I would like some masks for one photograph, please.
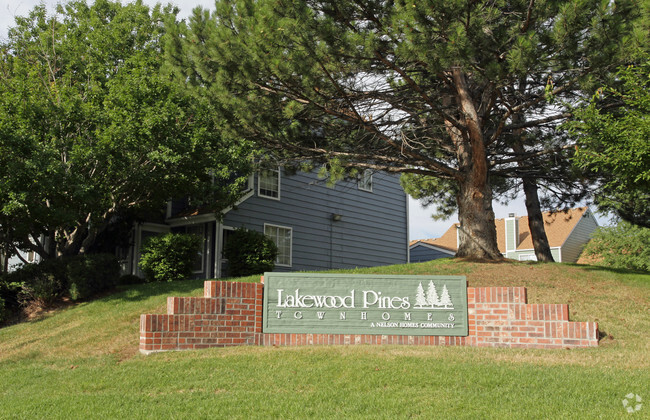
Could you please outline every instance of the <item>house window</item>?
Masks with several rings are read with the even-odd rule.
[[[278,252],[275,263],[279,266],[286,266],[288,267],[292,265],[292,228],[265,224],[264,229],[265,235],[272,239],[278,248]]]
[[[275,199],[280,199],[280,173],[279,169],[264,169],[259,172],[258,179],[258,196]]]
[[[372,170],[368,169],[366,169],[360,176],[358,182],[358,189],[361,190],[365,191],[372,192]]]
[[[186,233],[198,236],[202,239],[201,245],[197,254],[194,261],[192,271],[194,273],[199,273],[203,271],[204,263],[204,225],[195,225],[191,226],[186,226]]]

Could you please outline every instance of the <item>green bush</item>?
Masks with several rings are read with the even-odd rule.
[[[242,228],[234,231],[229,238],[224,248],[224,256],[228,261],[229,276],[240,277],[264,273],[266,271],[272,271],[275,265],[275,260],[278,252],[277,247],[273,241],[260,232]]]
[[[118,260],[114,255],[108,254],[90,254],[71,258],[67,265],[67,276],[68,292],[71,299],[75,301],[81,299],[86,299],[105,291],[117,285],[120,275],[120,268]]]
[[[617,226],[599,228],[594,234],[591,240],[584,249],[583,254],[594,259],[595,264],[615,268],[631,269],[641,271],[650,271],[650,229],[633,225],[627,222],[621,221]]]
[[[18,298],[18,294],[22,287],[22,283],[18,283],[13,281],[10,274],[4,274],[0,276],[0,323],[2,323],[10,313],[18,312],[20,306]]]
[[[156,281],[173,281],[186,279],[191,275],[192,269],[198,253],[203,242],[202,238],[196,235],[186,234],[170,234],[161,235],[149,238],[143,247],[140,262],[140,266],[145,275],[145,279],[149,282]]]
[[[16,271],[8,275],[11,282],[22,284],[21,289],[18,294],[18,301],[23,305],[27,305],[33,301],[42,306],[47,306],[53,303],[64,295],[67,291],[67,283],[66,266],[69,260],[68,258],[57,258],[42,261],[36,264],[26,264]]]

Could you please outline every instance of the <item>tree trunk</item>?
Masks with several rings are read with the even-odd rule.
[[[495,217],[492,205],[492,193],[487,182],[482,186],[474,184],[472,176],[468,181],[460,183],[460,189],[457,199],[460,225],[459,230],[459,246],[456,256],[492,260],[501,260],[503,257],[497,246],[495,221]]]
[[[462,132],[448,124],[448,132],[456,144],[459,172],[457,180],[459,187],[457,198],[460,225],[459,232],[459,246],[456,256],[492,260],[500,260],[504,258],[498,249],[496,236],[495,217],[492,206],[492,192],[488,177],[488,166],[486,149],[478,115],[463,74],[460,68],[452,68],[452,76],[456,89],[458,105],[462,111],[461,120],[465,128]]]
[[[528,215],[528,222],[536,257],[538,261],[547,262],[555,262],[551,252],[544,226],[543,216],[541,210],[538,195],[538,188],[535,180],[527,178],[522,179],[525,196],[525,203]]]
[[[523,177],[522,181],[525,198],[525,204],[527,209],[529,230],[530,231],[536,257],[538,261],[547,262],[554,262],[544,227],[544,222],[538,195],[538,187],[535,179]],[[525,152],[525,151],[520,141],[514,141],[512,147],[514,152],[520,154]]]

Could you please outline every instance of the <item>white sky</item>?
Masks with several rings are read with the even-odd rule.
[[[445,221],[433,221],[430,216],[431,212],[423,208],[418,201],[409,197],[409,239],[418,239],[435,238],[441,236],[451,225],[457,221],[457,215]],[[54,7],[58,2],[51,0],[17,0],[13,1],[5,0],[0,0],[0,39],[6,39],[8,28],[14,25],[14,17],[27,15],[31,9],[39,3],[43,3],[48,6],[48,10],[53,11]],[[180,17],[186,17],[190,15],[193,8],[200,6],[210,9],[214,9],[214,0],[177,0],[165,3],[176,4],[180,9]],[[495,202],[494,207],[496,218],[505,218],[510,212],[519,215],[526,215],[526,210],[522,197],[505,206]],[[143,0],[144,4],[153,5],[158,2],[154,0]],[[599,217],[599,224],[604,225],[604,219]]]

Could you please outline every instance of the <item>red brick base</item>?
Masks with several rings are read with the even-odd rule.
[[[569,322],[568,305],[560,304],[527,304],[526,289],[499,287],[467,289],[469,332],[468,337],[340,334],[262,334],[263,284],[213,281],[205,281],[204,297],[168,297],[167,315],[140,315],[140,352],[145,353],[169,350],[177,350],[246,345],[264,345],[287,346],[316,345],[390,344],[411,345],[451,345],[489,347],[558,348],[589,347],[598,345],[598,325],[594,322]]]

